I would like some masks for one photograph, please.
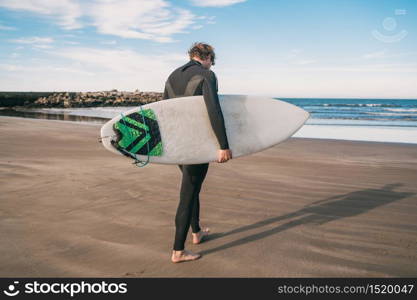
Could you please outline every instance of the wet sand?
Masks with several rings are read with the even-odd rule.
[[[108,152],[97,142],[100,125],[6,117],[0,117],[0,187],[0,277],[275,277],[416,277],[417,271],[417,145],[292,138],[283,143],[258,154],[233,160],[225,164],[211,163],[200,195],[201,207],[201,225],[211,227],[211,238],[200,245],[192,245],[187,240],[187,248],[203,254],[202,260],[177,265],[170,262],[181,170],[175,165],[149,165],[144,168],[134,167],[128,159]]]

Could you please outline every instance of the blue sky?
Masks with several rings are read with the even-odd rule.
[[[219,92],[223,94],[245,94],[281,97],[417,98],[417,0],[382,1],[372,0],[280,0],[184,0],[180,1],[154,0],[0,0],[0,91],[91,91],[115,89],[123,90],[162,91],[166,78],[172,70],[189,60],[186,53],[192,42],[201,41],[214,45],[218,59],[214,68],[219,80]]]

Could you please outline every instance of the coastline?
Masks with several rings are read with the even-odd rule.
[[[201,222],[212,229],[211,239],[200,245],[186,247],[203,254],[202,260],[175,266],[169,260],[180,175],[177,166],[152,164],[142,169],[132,166],[129,160],[106,151],[97,140],[100,125],[61,121],[0,117],[2,181],[2,195],[0,220],[4,236],[0,253],[1,277],[61,277],[70,276],[103,277],[364,277],[416,277],[417,241],[417,150],[416,144],[300,138],[292,138],[268,150],[222,164],[211,163],[206,181],[201,192]]]
[[[417,127],[380,126],[375,127],[371,126],[327,125],[308,124],[308,120],[307,123],[291,137],[294,138],[312,139],[321,140],[354,141],[384,143],[405,144],[417,145]],[[28,111],[27,110],[19,112],[20,114],[13,113],[9,115],[3,114],[0,109],[0,117],[24,118],[29,119],[38,120],[91,123],[101,126],[109,120],[115,114],[110,114],[106,117],[100,117],[96,114],[88,115],[47,113],[36,110]]]

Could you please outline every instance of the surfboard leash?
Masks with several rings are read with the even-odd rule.
[[[142,167],[146,166],[149,162],[150,157],[149,140],[146,142],[147,148],[147,159],[146,161],[142,161],[138,159],[136,153],[132,153],[125,151],[123,151],[126,156],[127,153],[131,154],[129,156],[133,158],[135,161],[132,163],[138,167]],[[145,139],[148,133],[147,127],[144,116],[142,105],[140,105],[140,114],[142,117],[142,121],[145,126],[144,130],[145,132]],[[125,119],[124,120],[125,117],[122,112],[121,115],[121,120],[124,124],[127,127]],[[131,138],[133,137],[131,132],[129,129],[128,131]]]
[[[101,143],[102,143],[103,139],[108,138],[113,138],[117,135],[107,135],[109,136],[98,137],[98,142]]]
[[[146,143],[147,147],[147,158],[146,162],[141,161],[136,158],[136,153],[135,156],[135,160],[134,164],[139,167],[143,167],[147,165],[149,162],[150,156],[149,141],[148,139]],[[142,121],[145,126],[144,131],[145,129],[145,139],[148,133],[148,127],[146,123],[143,110],[142,105],[139,105],[140,109],[140,114],[142,117]]]

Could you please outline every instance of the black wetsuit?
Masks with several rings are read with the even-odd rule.
[[[191,59],[188,63],[175,70],[169,77],[166,82],[163,99],[167,99],[179,97],[198,95],[203,95],[212,127],[218,141],[220,149],[228,149],[229,147],[222,113],[218,97],[217,79],[214,72],[204,68],[200,63]],[[175,221],[176,228],[175,239],[173,249],[178,251],[184,249],[184,245],[190,225],[194,234],[200,231],[199,220],[199,211],[200,207],[199,198],[199,193],[207,172],[209,164],[205,163],[203,164],[183,165],[179,165],[182,175],[182,180],[180,194],[180,201],[177,210]]]

